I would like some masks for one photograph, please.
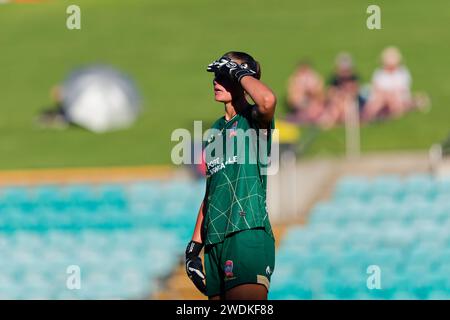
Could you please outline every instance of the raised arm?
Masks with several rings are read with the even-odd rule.
[[[208,66],[207,71],[216,73],[219,72],[229,76],[232,80],[240,84],[245,91],[250,96],[257,106],[256,114],[256,118],[262,127],[268,127],[274,115],[276,103],[276,99],[275,95],[270,88],[269,88],[256,77],[257,73],[256,71],[251,69],[224,56],[218,60],[215,61]]]
[[[240,81],[241,85],[246,92],[250,96],[257,106],[257,112],[256,117],[260,124],[264,127],[268,126],[270,122],[274,116],[276,103],[276,97],[272,90],[264,84],[259,80],[251,76],[244,76]]]

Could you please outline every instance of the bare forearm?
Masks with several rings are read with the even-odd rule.
[[[202,234],[202,228],[204,217],[203,206],[204,208],[204,202],[202,202],[199,210],[196,223],[193,234],[192,239],[192,240],[196,242],[203,243]]]
[[[271,89],[264,84],[259,80],[255,78],[250,76],[246,76],[241,79],[241,84],[243,88],[253,100],[257,106],[259,114],[264,118],[262,119],[268,121],[272,119],[275,111],[276,99],[274,94]]]

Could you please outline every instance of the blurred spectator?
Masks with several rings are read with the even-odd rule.
[[[444,156],[450,156],[450,134],[449,134],[445,141],[442,142],[440,146],[441,150],[441,154]]]
[[[364,100],[359,93],[359,77],[354,70],[354,65],[353,60],[350,54],[343,52],[337,56],[335,63],[335,71],[332,75],[329,82],[329,87],[327,94],[326,109],[320,121],[321,125],[325,127],[330,127],[336,124],[344,122],[346,110],[355,102],[361,110],[364,104]]]
[[[382,117],[398,117],[414,107],[419,107],[427,104],[427,101],[423,101],[424,97],[420,97],[420,101],[416,101],[412,98],[411,89],[411,76],[406,66],[402,64],[402,56],[399,50],[395,47],[387,47],[382,52],[381,56],[382,68],[375,71],[372,78],[371,88],[371,92],[362,118],[367,121]]]
[[[299,123],[317,123],[322,115],[324,104],[324,87],[322,78],[312,67],[309,62],[303,61],[298,64],[296,69],[289,79],[288,87],[287,102],[290,112],[287,120]]]
[[[302,124],[313,124],[326,129],[345,122],[346,115],[350,107],[356,106],[361,119],[367,121],[389,117],[398,117],[410,110],[416,108],[427,112],[431,103],[427,93],[419,93],[412,95],[411,90],[411,77],[409,71],[402,63],[402,57],[400,51],[394,47],[386,47],[381,54],[382,67],[376,70],[372,76],[371,85],[360,86],[360,79],[354,67],[353,59],[349,53],[343,52],[337,55],[335,63],[335,70],[328,83],[329,87],[325,91],[322,77],[312,67],[310,63],[304,61],[300,63],[289,79],[287,101],[290,112],[287,118],[288,121]],[[357,120],[359,114],[354,114]]]
[[[52,102],[52,107],[41,112],[37,120],[38,124],[43,127],[57,129],[64,129],[68,127],[70,123],[65,113],[62,105],[61,90],[61,85],[54,85],[50,90],[50,98]]]

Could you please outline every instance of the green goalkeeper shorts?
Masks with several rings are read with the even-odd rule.
[[[222,295],[228,290],[236,286],[244,284],[260,284],[265,286],[269,290],[271,276],[274,270],[275,258],[275,246],[274,239],[262,228],[257,228],[236,232],[225,238],[223,242],[205,246],[205,268],[207,293],[208,297]]]

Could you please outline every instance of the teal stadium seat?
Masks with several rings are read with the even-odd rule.
[[[368,184],[366,179],[362,177],[358,177],[354,176],[354,177],[349,176],[342,179],[338,182],[335,188],[334,197],[335,199],[350,198],[354,198],[355,196],[359,198],[364,199],[368,196]]]
[[[97,191],[99,195],[99,201],[103,206],[107,206],[123,210],[125,209],[127,204],[125,188],[121,185],[117,184],[112,184],[108,185],[100,185]]]
[[[404,185],[405,193],[407,194],[420,196],[426,198],[431,198],[435,196],[436,192],[436,183],[434,178],[429,175],[421,174],[413,175],[406,178]]]
[[[441,195],[445,195],[449,196],[450,194],[450,179],[449,177],[445,177],[436,180],[436,190],[437,194]]]
[[[402,197],[404,191],[403,186],[400,180],[399,176],[393,175],[385,175],[377,177],[372,181],[371,180],[370,186],[368,192],[371,198],[379,196],[386,197],[396,200]]]
[[[390,175],[379,176],[371,179],[362,177],[345,177],[337,183],[334,193],[329,201],[317,204],[311,211],[308,223],[304,226],[290,228],[277,251],[277,269],[273,277],[271,297],[277,299],[444,299],[449,297],[450,287],[450,222],[450,179],[439,180],[424,173],[405,177]],[[366,269],[369,265],[377,265],[381,271],[381,289],[368,290],[366,283],[367,275]],[[277,276],[277,271],[284,273]]]
[[[0,267],[2,271],[0,278],[0,299],[111,299],[147,298],[158,289],[158,279],[167,276],[179,262],[190,234],[204,190],[203,184],[180,181],[163,182],[157,181],[141,181],[136,183],[91,185],[85,184],[68,185],[63,187],[56,185],[46,185],[31,187],[9,187],[0,189]],[[79,265],[83,276],[82,290],[68,290],[65,286],[68,265]],[[159,245],[164,241],[164,251]]]
[[[0,202],[1,202],[7,205],[17,206],[30,200],[30,196],[28,190],[28,188],[24,187],[4,187],[0,189]]]

